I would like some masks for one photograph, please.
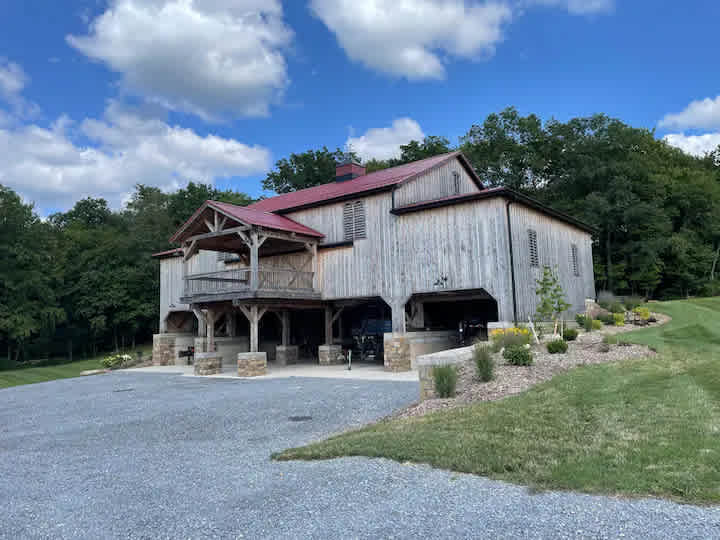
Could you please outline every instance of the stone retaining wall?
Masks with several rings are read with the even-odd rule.
[[[222,357],[223,365],[227,367],[235,367],[237,360],[237,353],[249,352],[249,338],[246,336],[240,336],[236,337],[214,337],[215,347],[215,351]],[[194,341],[196,352],[202,352],[207,351],[207,337],[196,337]]]
[[[152,364],[157,366],[162,365],[187,365],[187,358],[180,358],[178,353],[194,345],[194,335],[187,333],[163,333],[163,334],[154,334],[153,339]]]
[[[237,354],[237,373],[239,377],[251,377],[266,375],[267,360],[267,356],[265,352],[246,352]]]
[[[215,353],[211,352],[201,353],[195,353],[194,364],[194,374],[204,376],[218,374],[222,372],[222,357]]]
[[[321,345],[318,349],[318,363],[321,365],[327,365],[342,364],[346,362],[342,354],[342,347],[339,345]]]
[[[453,365],[457,368],[471,361],[473,356],[473,346],[469,346],[435,353],[421,356],[417,358],[417,363],[420,387],[420,397],[421,401],[437,397],[435,393],[433,370],[435,366]],[[462,390],[458,387],[458,391]]]

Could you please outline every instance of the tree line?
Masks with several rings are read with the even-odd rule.
[[[364,164],[369,172],[461,149],[487,187],[507,186],[593,225],[596,289],[659,298],[720,294],[720,149],[702,158],[692,157],[656,138],[654,133],[602,115],[560,121],[522,115],[510,107],[469,128],[455,146],[442,136],[429,136],[402,146],[398,157],[388,160],[370,160]],[[126,206],[114,211],[103,198],[79,200],[71,210],[42,218],[10,188],[0,186],[0,329],[1,365],[10,366],[33,359],[70,358],[147,341],[158,328],[159,264],[150,254],[167,249],[169,237],[207,198],[245,205],[253,200],[246,194],[192,182],[172,194],[139,184]],[[348,157],[348,152],[322,147],[280,159],[262,182],[264,188],[283,193],[334,181],[336,162]]]

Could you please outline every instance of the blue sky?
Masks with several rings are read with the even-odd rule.
[[[720,144],[720,79],[717,38],[718,2],[662,3],[640,0],[406,0],[402,3],[388,0],[121,0],[28,0],[0,3],[0,182],[17,190],[43,213],[66,209],[83,196],[102,196],[119,208],[137,181],[171,190],[193,179],[261,195],[260,180],[278,158],[319,146],[342,147],[348,142],[366,158],[396,155],[399,145],[423,135],[444,135],[454,143],[473,124],[511,104],[522,112],[561,119],[603,112],[637,126],[657,129],[657,134],[689,152],[700,154]]]

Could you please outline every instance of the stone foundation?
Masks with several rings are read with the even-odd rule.
[[[193,334],[179,333],[165,333],[163,334],[154,334],[153,339],[152,364],[157,366],[172,365],[187,365],[187,358],[178,356],[179,352],[193,346],[194,338]]]
[[[339,345],[321,345],[318,349],[318,363],[321,365],[335,365],[344,364],[346,360],[342,354],[342,347]]]
[[[410,371],[412,368],[412,360],[410,348],[410,337],[405,333],[386,333],[384,336],[384,363],[386,371],[397,372]]]
[[[266,375],[267,360],[267,356],[265,352],[247,352],[237,354],[237,375],[240,377],[251,377]]]
[[[299,358],[299,347],[291,345],[277,345],[276,347],[275,364],[282,366],[289,365],[297,363]]]
[[[213,351],[212,353],[196,353],[194,360],[194,375],[212,375],[222,373],[222,357]]]

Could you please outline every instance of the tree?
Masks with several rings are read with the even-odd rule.
[[[298,154],[292,153],[289,158],[283,158],[276,162],[275,169],[269,172],[262,183],[263,188],[280,193],[286,193],[335,181],[337,163],[349,158],[358,160],[354,153],[347,154],[339,149],[331,151],[324,147],[319,150],[311,150]]]
[[[26,341],[44,331],[53,332],[56,324],[64,319],[65,313],[56,305],[55,286],[57,271],[53,256],[55,251],[54,236],[51,227],[39,220],[31,205],[24,204],[18,195],[0,184],[0,333],[7,346],[7,361],[11,366],[18,361]]]
[[[536,293],[539,298],[539,302],[536,310],[539,321],[555,321],[555,333],[557,330],[557,324],[561,314],[572,306],[566,302],[566,297],[561,285],[555,272],[548,266],[544,266],[542,278],[536,280]]]

